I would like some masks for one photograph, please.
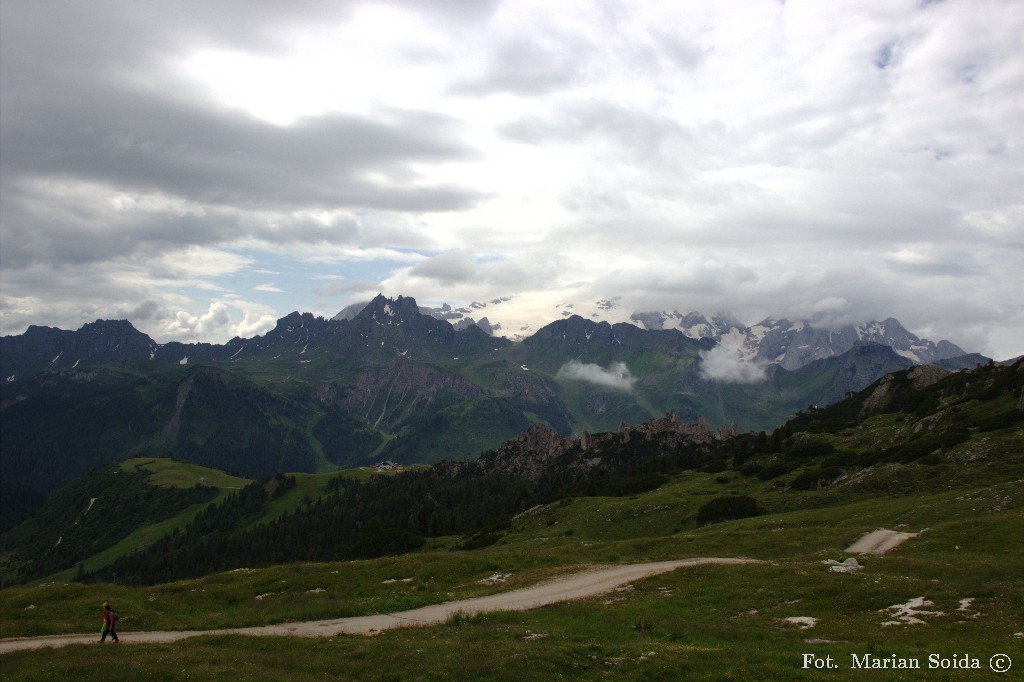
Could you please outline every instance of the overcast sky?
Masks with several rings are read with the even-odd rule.
[[[1004,359],[1024,353],[1024,7],[1018,0],[750,0],[691,2],[310,1],[4,0],[0,3],[0,219],[0,334],[20,333],[31,323],[74,329],[97,318],[126,318],[157,340],[223,340],[264,332],[293,309],[327,316],[379,292],[455,304],[504,296],[543,311],[560,302],[614,298],[628,310],[730,311],[748,325],[767,317],[816,317],[822,324],[896,317],[916,334]]]

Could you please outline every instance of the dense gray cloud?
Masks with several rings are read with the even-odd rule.
[[[2,110],[4,268],[15,268],[24,262],[91,262],[137,249],[140,244],[215,244],[247,236],[272,242],[304,240],[357,241],[349,230],[330,225],[311,226],[286,214],[274,217],[289,229],[275,230],[270,220],[256,227],[242,213],[345,208],[410,212],[466,210],[483,196],[475,190],[425,179],[412,165],[459,160],[475,153],[459,139],[455,119],[432,112],[387,109],[374,118],[338,113],[312,117],[285,128],[201,100],[196,92],[149,83],[144,88],[127,72],[157,62],[161,49],[172,49],[176,42],[209,40],[260,47],[270,42],[277,21],[325,19],[323,3],[299,4],[284,12],[278,3],[263,3],[255,13],[249,4],[167,3],[144,8],[137,3],[110,3],[108,14],[76,3],[4,3]],[[151,210],[121,211],[111,209],[110,199],[148,205]]]
[[[19,172],[8,181],[16,187],[22,177],[57,176],[84,179],[138,192],[160,191],[203,204],[256,207],[349,207],[415,211],[440,211],[470,208],[478,193],[453,187],[409,186],[419,179],[408,167],[410,163],[456,160],[471,152],[452,138],[451,126],[433,116],[396,111],[393,123],[337,114],[322,116],[284,128],[221,112],[198,111],[174,101],[122,92],[104,92],[98,100],[85,90],[65,93],[60,102],[46,102],[37,109],[20,110],[17,106],[5,111],[3,146],[8,163]],[[392,180],[386,187],[362,178],[372,171]]]
[[[419,212],[469,209],[480,197],[479,192],[450,185],[420,184],[418,175],[408,169],[409,163],[458,159],[470,152],[453,140],[449,124],[436,116],[392,111],[392,121],[372,121],[353,116],[329,115],[284,128],[218,111],[198,111],[179,103],[122,92],[101,92],[99,99],[85,91],[68,93],[59,103],[46,101],[36,109],[17,104],[5,108],[2,141],[5,171],[3,177],[5,242],[4,267],[16,267],[22,257],[34,260],[94,260],[135,248],[139,243],[214,244],[247,235],[273,242],[320,239],[356,243],[350,230],[333,225],[311,226],[286,215],[277,219],[290,224],[288,231],[275,230],[269,220],[255,228],[241,219],[240,212],[333,209],[337,208]],[[115,210],[101,196],[106,193],[127,199],[145,197],[136,210]],[[391,180],[386,184],[365,179],[372,172]],[[20,103],[18,91],[4,97]]]
[[[615,299],[626,318],[633,309],[730,310],[748,325],[770,315],[838,324],[895,316],[915,333],[1002,357],[1024,353],[1021,258],[1024,253],[1024,147],[1020,123],[1024,118],[1024,6],[997,0],[792,2],[657,3],[640,0],[589,5],[490,1],[207,2],[106,0],[102,3],[9,1],[0,4],[0,333],[18,333],[30,322],[71,327],[98,317],[129,316],[155,337],[218,340],[263,330],[294,308],[332,316],[350,300],[381,292],[455,303],[513,297],[501,307],[539,325],[558,315],[558,303]]]

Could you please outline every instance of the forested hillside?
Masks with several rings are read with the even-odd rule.
[[[81,560],[109,548],[138,528],[172,517],[191,505],[211,501],[217,494],[217,489],[198,485],[186,488],[153,485],[146,471],[124,471],[117,465],[110,465],[94,471],[56,492],[40,510],[28,520],[0,536],[0,552],[4,557],[2,571],[7,582],[14,578],[21,581],[43,577],[71,567]]]

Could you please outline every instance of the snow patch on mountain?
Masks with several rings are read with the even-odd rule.
[[[681,314],[675,311],[633,313],[630,320],[645,329],[675,328],[693,339],[710,338],[734,351],[717,355],[711,361],[731,361],[738,355],[744,362],[777,364],[787,369],[796,369],[816,360],[837,356],[849,351],[857,342],[870,342],[886,345],[915,364],[927,364],[967,354],[961,348],[947,341],[941,341],[937,344],[912,334],[893,318],[840,327],[816,326],[813,321],[768,318],[748,328],[726,316],[716,316],[709,320],[698,313]]]

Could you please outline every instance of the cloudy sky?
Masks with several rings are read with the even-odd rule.
[[[1024,3],[1013,0],[750,0],[687,2],[368,1],[4,0],[0,4],[0,220],[0,334],[20,333],[31,323],[73,329],[97,318],[126,318],[158,340],[217,341],[264,332],[293,309],[327,316],[377,293],[410,295],[427,304],[513,297],[507,307],[543,316],[559,302],[615,299],[624,310],[730,311],[748,325],[767,317],[814,317],[824,324],[896,317],[917,334],[1006,359],[1024,351]]]

